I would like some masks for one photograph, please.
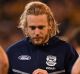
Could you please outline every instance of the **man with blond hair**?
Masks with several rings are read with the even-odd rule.
[[[22,29],[23,33],[25,34],[25,38],[13,45],[8,48],[8,52],[7,52],[9,59],[10,65],[9,74],[16,74],[14,73],[19,74],[71,74],[71,70],[74,63],[78,57],[78,55],[75,50],[74,48],[73,48],[67,43],[61,40],[57,37],[56,38],[56,34],[58,31],[57,24],[54,18],[53,13],[52,13],[50,8],[45,4],[41,2],[37,1],[33,1],[35,2],[31,2],[26,5],[23,13],[22,14],[20,19],[20,23],[18,27]]]

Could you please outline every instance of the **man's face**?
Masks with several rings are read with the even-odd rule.
[[[27,24],[27,30],[30,38],[33,44],[38,45],[42,44],[47,42],[49,38],[49,31],[50,25],[49,27],[48,22],[47,15],[45,14],[41,15],[28,15],[27,18],[27,22],[28,26]]]

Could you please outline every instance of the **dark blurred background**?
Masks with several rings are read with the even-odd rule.
[[[24,9],[25,5],[26,4],[31,1],[41,1],[47,4],[51,8],[55,18],[58,24],[59,30],[60,30],[59,34],[56,35],[58,36],[63,40],[67,41],[68,42],[76,49],[79,54],[80,54],[80,0],[0,0],[0,44],[6,51],[6,48],[10,46],[10,45],[23,38],[24,38],[23,32],[19,29],[17,27],[19,23],[19,20],[20,16]]]

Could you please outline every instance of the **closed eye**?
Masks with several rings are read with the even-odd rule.
[[[44,29],[45,26],[30,26],[28,27],[32,30],[35,30],[37,28],[41,30]]]
[[[45,26],[38,26],[39,29],[44,29]]]
[[[30,30],[35,30],[36,28],[36,26],[28,26],[32,29]]]

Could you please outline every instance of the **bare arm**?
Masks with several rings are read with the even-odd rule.
[[[8,59],[6,54],[4,50],[0,47],[0,74],[7,74],[9,66]]]
[[[79,57],[73,66],[71,73],[72,74],[80,74],[80,55]]]

